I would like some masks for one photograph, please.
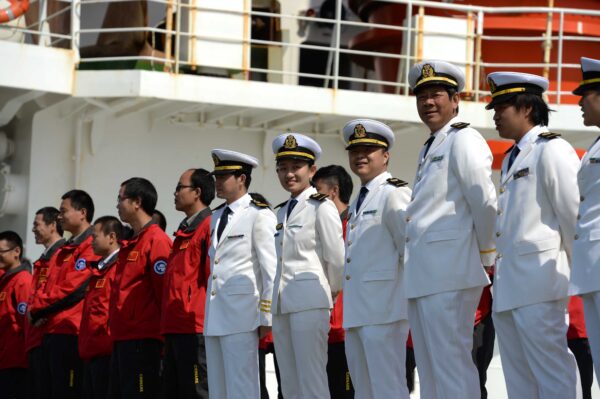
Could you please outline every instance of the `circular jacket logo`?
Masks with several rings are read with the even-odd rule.
[[[164,274],[166,270],[167,262],[163,260],[158,260],[160,261],[155,262],[153,268],[155,273],[159,275],[163,275]]]
[[[27,309],[27,303],[25,302],[19,302],[17,306],[17,310],[19,314],[23,315],[26,313]]]
[[[78,271],[82,271],[86,269],[86,260],[82,258],[79,258],[75,264],[75,269]]]

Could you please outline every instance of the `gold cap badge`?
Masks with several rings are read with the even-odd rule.
[[[435,71],[433,67],[429,64],[425,64],[422,68],[422,78],[427,78],[434,77],[435,75]]]
[[[366,137],[366,130],[362,124],[357,124],[354,128],[354,134],[355,138],[362,138]]]
[[[293,149],[297,148],[298,145],[296,139],[293,135],[288,135],[286,138],[284,145],[284,148],[287,149]]]

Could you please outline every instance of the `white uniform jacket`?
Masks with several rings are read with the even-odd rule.
[[[419,156],[419,163],[411,201],[407,209],[405,260],[405,292],[409,299],[444,292],[472,288],[490,284],[482,265],[493,265],[495,256],[494,225],[496,210],[496,193],[491,177],[492,154],[485,140],[477,131],[462,124],[455,118],[435,134],[435,138],[425,158],[423,148]]]
[[[515,159],[511,168],[507,170],[509,155],[504,158],[499,192],[498,215],[496,225],[496,239],[498,251],[494,284],[494,294],[493,311],[500,312],[534,304],[566,298],[568,294],[569,276],[569,265],[574,234],[579,196],[576,176],[579,165],[579,159],[571,145],[561,138],[540,138],[539,133],[547,133],[547,127],[536,126],[522,138],[519,144],[521,151]]]
[[[579,213],[577,217],[576,236],[573,247],[570,295],[580,295],[593,292],[600,291],[600,141],[595,141],[583,157],[578,174],[578,183],[580,195]]]
[[[289,201],[282,205],[277,214],[277,223],[275,236],[277,255],[277,266],[271,310],[273,314],[282,314],[314,309],[332,309],[332,294],[341,290],[344,261],[344,247],[341,221],[337,209],[333,203],[318,193],[312,186],[296,198],[298,202],[292,211],[289,218],[286,218]]]
[[[350,206],[346,237],[346,256],[344,290],[344,317],[343,324],[344,328],[390,323],[407,318],[407,302],[403,290],[403,260],[405,236],[405,211],[410,199],[411,190],[402,182],[386,172],[376,177],[366,185],[369,191],[362,203],[360,209],[356,210],[356,198]]]
[[[204,336],[219,336],[252,331],[260,325],[271,326],[270,307],[276,263],[276,255],[274,238],[276,217],[268,207],[259,205],[251,200],[251,196],[247,194],[230,205],[233,213],[221,236],[221,240],[217,241],[216,233],[218,223],[225,207],[218,208],[213,214],[211,222],[211,245],[209,251],[211,271],[208,282],[206,298]]]

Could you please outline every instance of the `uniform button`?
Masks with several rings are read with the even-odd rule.
[[[503,255],[499,253],[498,253],[496,257],[496,259],[501,259]]]
[[[351,262],[351,258],[349,258],[351,257],[347,258],[346,262],[347,260],[347,263],[349,263]]]
[[[580,196],[580,200],[582,203],[585,199],[585,197],[584,196]]]
[[[352,224],[351,227],[352,231],[356,226],[355,224]]]
[[[282,257],[281,258],[280,256],[279,261],[282,262]]]
[[[406,220],[407,223],[411,221],[411,217],[409,215],[408,217],[407,215]]]
[[[352,241],[349,241],[347,242],[348,246],[352,245]]]
[[[219,262],[219,259],[217,259],[213,262],[216,264],[220,263]]]
[[[500,237],[501,236],[501,232],[496,232],[496,237]]]
[[[501,209],[498,209],[497,211],[497,215],[502,215],[502,213],[503,213]]]
[[[505,192],[505,188],[504,187],[500,187],[499,191],[500,193],[501,194]]]
[[[351,276],[350,275],[346,275],[346,280],[350,280],[351,278]]]
[[[579,239],[579,235],[577,234],[575,234],[574,239],[577,240]]]
[[[217,279],[217,275],[213,275],[213,280],[216,280]]]
[[[405,242],[409,242],[410,240],[410,238],[408,237],[406,237]]]
[[[216,295],[216,291],[214,289],[212,292],[211,290],[211,295],[214,296]]]
[[[579,213],[577,216],[577,220],[580,220],[581,219],[581,215]]]

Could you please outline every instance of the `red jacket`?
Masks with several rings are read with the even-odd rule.
[[[30,313],[34,321],[40,318],[48,318],[48,322],[44,327],[44,334],[68,334],[75,335],[79,333],[84,295],[91,276],[90,262],[99,260],[98,256],[94,255],[91,244],[93,228],[91,227],[74,240],[70,240],[57,252],[55,261],[50,269],[48,278],[43,290],[36,295],[32,302]]]
[[[112,342],[108,326],[109,318],[109,305],[112,285],[114,281],[116,269],[114,266],[118,256],[118,252],[101,261],[103,265],[102,269],[97,268],[100,262],[92,262],[91,267],[93,273],[88,286],[84,303],[78,343],[80,357],[84,360],[89,360],[97,357],[108,356],[112,353]]]
[[[33,265],[33,274],[31,288],[31,294],[28,302],[29,306],[31,305],[38,292],[42,292],[47,280],[49,274],[49,270],[56,257],[54,256],[58,251],[67,241],[63,239],[60,239],[49,248],[45,252]],[[34,327],[26,320],[25,327],[25,347],[27,352],[41,345],[42,338],[44,331],[44,327]]]
[[[567,333],[567,338],[568,340],[588,337],[586,330],[584,316],[583,303],[581,298],[577,296],[572,296],[569,303],[568,307],[569,317],[569,325]]]
[[[207,280],[210,273],[210,263],[208,252],[210,245],[210,229],[211,213],[210,208],[206,208],[195,217],[190,226],[184,229],[180,229],[176,232],[172,250],[167,263],[167,270],[165,276],[161,316],[161,334],[198,334],[203,333]]]
[[[25,345],[24,330],[26,318],[27,304],[31,289],[31,281],[32,277],[30,271],[31,265],[25,260],[21,265],[11,270],[4,273],[0,278],[0,369],[17,368],[27,368],[27,358],[25,350]]]
[[[335,343],[344,342],[345,338],[345,333],[343,327],[343,292],[341,292],[337,298],[331,313],[330,322],[330,327],[328,343]],[[348,209],[346,209],[340,216],[342,223],[343,233],[343,237],[345,241],[346,235],[346,230],[348,218]]]
[[[110,331],[114,341],[141,339],[162,339],[160,332],[160,314],[162,302],[163,280],[171,247],[171,241],[156,223],[150,222],[137,235],[122,246],[115,266],[116,274],[110,300]]]
[[[477,326],[487,315],[491,313],[492,303],[491,284],[485,287],[484,286],[478,307],[476,310],[475,319],[475,326]],[[493,283],[493,273],[488,273],[489,278]]]

